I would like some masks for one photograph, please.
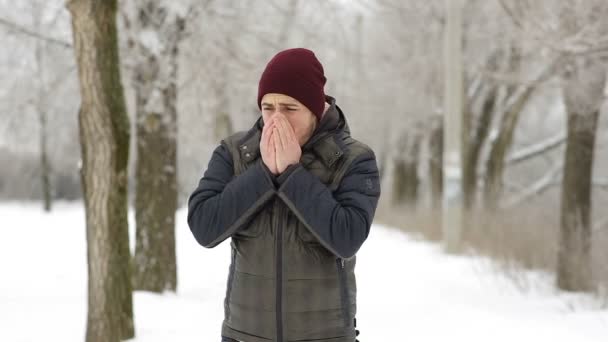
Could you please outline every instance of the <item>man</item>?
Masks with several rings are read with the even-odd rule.
[[[267,65],[259,82],[257,103],[263,113],[251,129],[225,138],[215,150],[198,187],[188,198],[188,224],[196,240],[204,247],[212,248],[231,236],[231,261],[224,304],[224,319],[222,327],[222,341],[260,342],[265,341],[301,341],[356,342],[356,302],[355,255],[368,236],[380,194],[379,176],[374,152],[366,145],[352,138],[344,115],[333,98],[324,94],[325,79],[323,68],[312,51],[300,47],[279,52]]]

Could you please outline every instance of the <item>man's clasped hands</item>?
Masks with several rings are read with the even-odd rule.
[[[281,174],[288,166],[299,162],[301,155],[301,148],[293,128],[285,116],[281,114],[275,114],[265,122],[262,133],[260,143],[260,150],[263,161],[270,171],[275,175]]]

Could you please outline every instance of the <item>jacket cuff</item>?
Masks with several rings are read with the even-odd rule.
[[[298,163],[289,165],[281,174],[276,177],[276,182],[277,186],[281,186],[289,177],[294,171],[300,167],[302,167],[302,165],[299,161]]]
[[[263,174],[264,174],[266,179],[272,184],[273,184],[276,189],[277,186],[277,179],[276,181],[277,176],[274,175],[269,169],[260,157],[257,162],[260,166]]]

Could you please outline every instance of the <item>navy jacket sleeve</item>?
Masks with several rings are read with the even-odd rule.
[[[226,146],[222,143],[214,151],[207,168],[197,187],[189,197],[187,221],[191,231],[199,244],[208,248],[214,247],[229,237],[252,218],[263,205],[268,200],[277,192],[272,175],[265,166],[260,158],[244,172],[236,177],[234,175],[232,157]]]
[[[295,164],[290,167],[287,172],[277,177],[280,184],[278,195],[319,241],[324,246],[335,255],[342,258],[349,258],[354,256],[368,236],[380,194],[379,174],[374,154],[370,153],[359,157],[352,162],[336,191],[332,193],[327,186],[300,164]]]

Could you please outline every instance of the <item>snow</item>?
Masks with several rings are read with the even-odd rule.
[[[148,52],[156,56],[160,55],[162,50],[162,46],[159,36],[158,38],[158,34],[155,30],[149,29],[144,29],[139,32],[139,40],[144,47],[148,50]]]
[[[186,17],[186,16],[191,9],[191,5],[190,7],[187,2],[179,1],[165,1],[162,6],[163,6],[170,11],[168,12],[175,16],[183,18]]]
[[[362,342],[381,341],[577,341],[588,342],[608,340],[608,310],[597,309],[591,297],[560,293],[553,288],[551,276],[531,271],[527,276],[535,282],[533,290],[523,293],[504,277],[492,270],[491,263],[479,257],[445,255],[438,246],[375,223],[368,239],[358,253],[357,262],[358,311],[357,320]],[[0,341],[84,341],[86,321],[86,240],[82,202],[68,203],[56,203],[52,214],[44,214],[39,203],[0,203],[0,216],[2,220],[0,246],[0,267],[4,276],[0,284]],[[186,211],[181,209],[177,212],[178,293],[157,294],[142,292],[134,292],[136,338],[132,341],[219,341],[226,281],[229,262],[228,240],[211,250],[200,247],[193,238],[185,221]],[[130,211],[131,235],[133,246],[133,215]]]

